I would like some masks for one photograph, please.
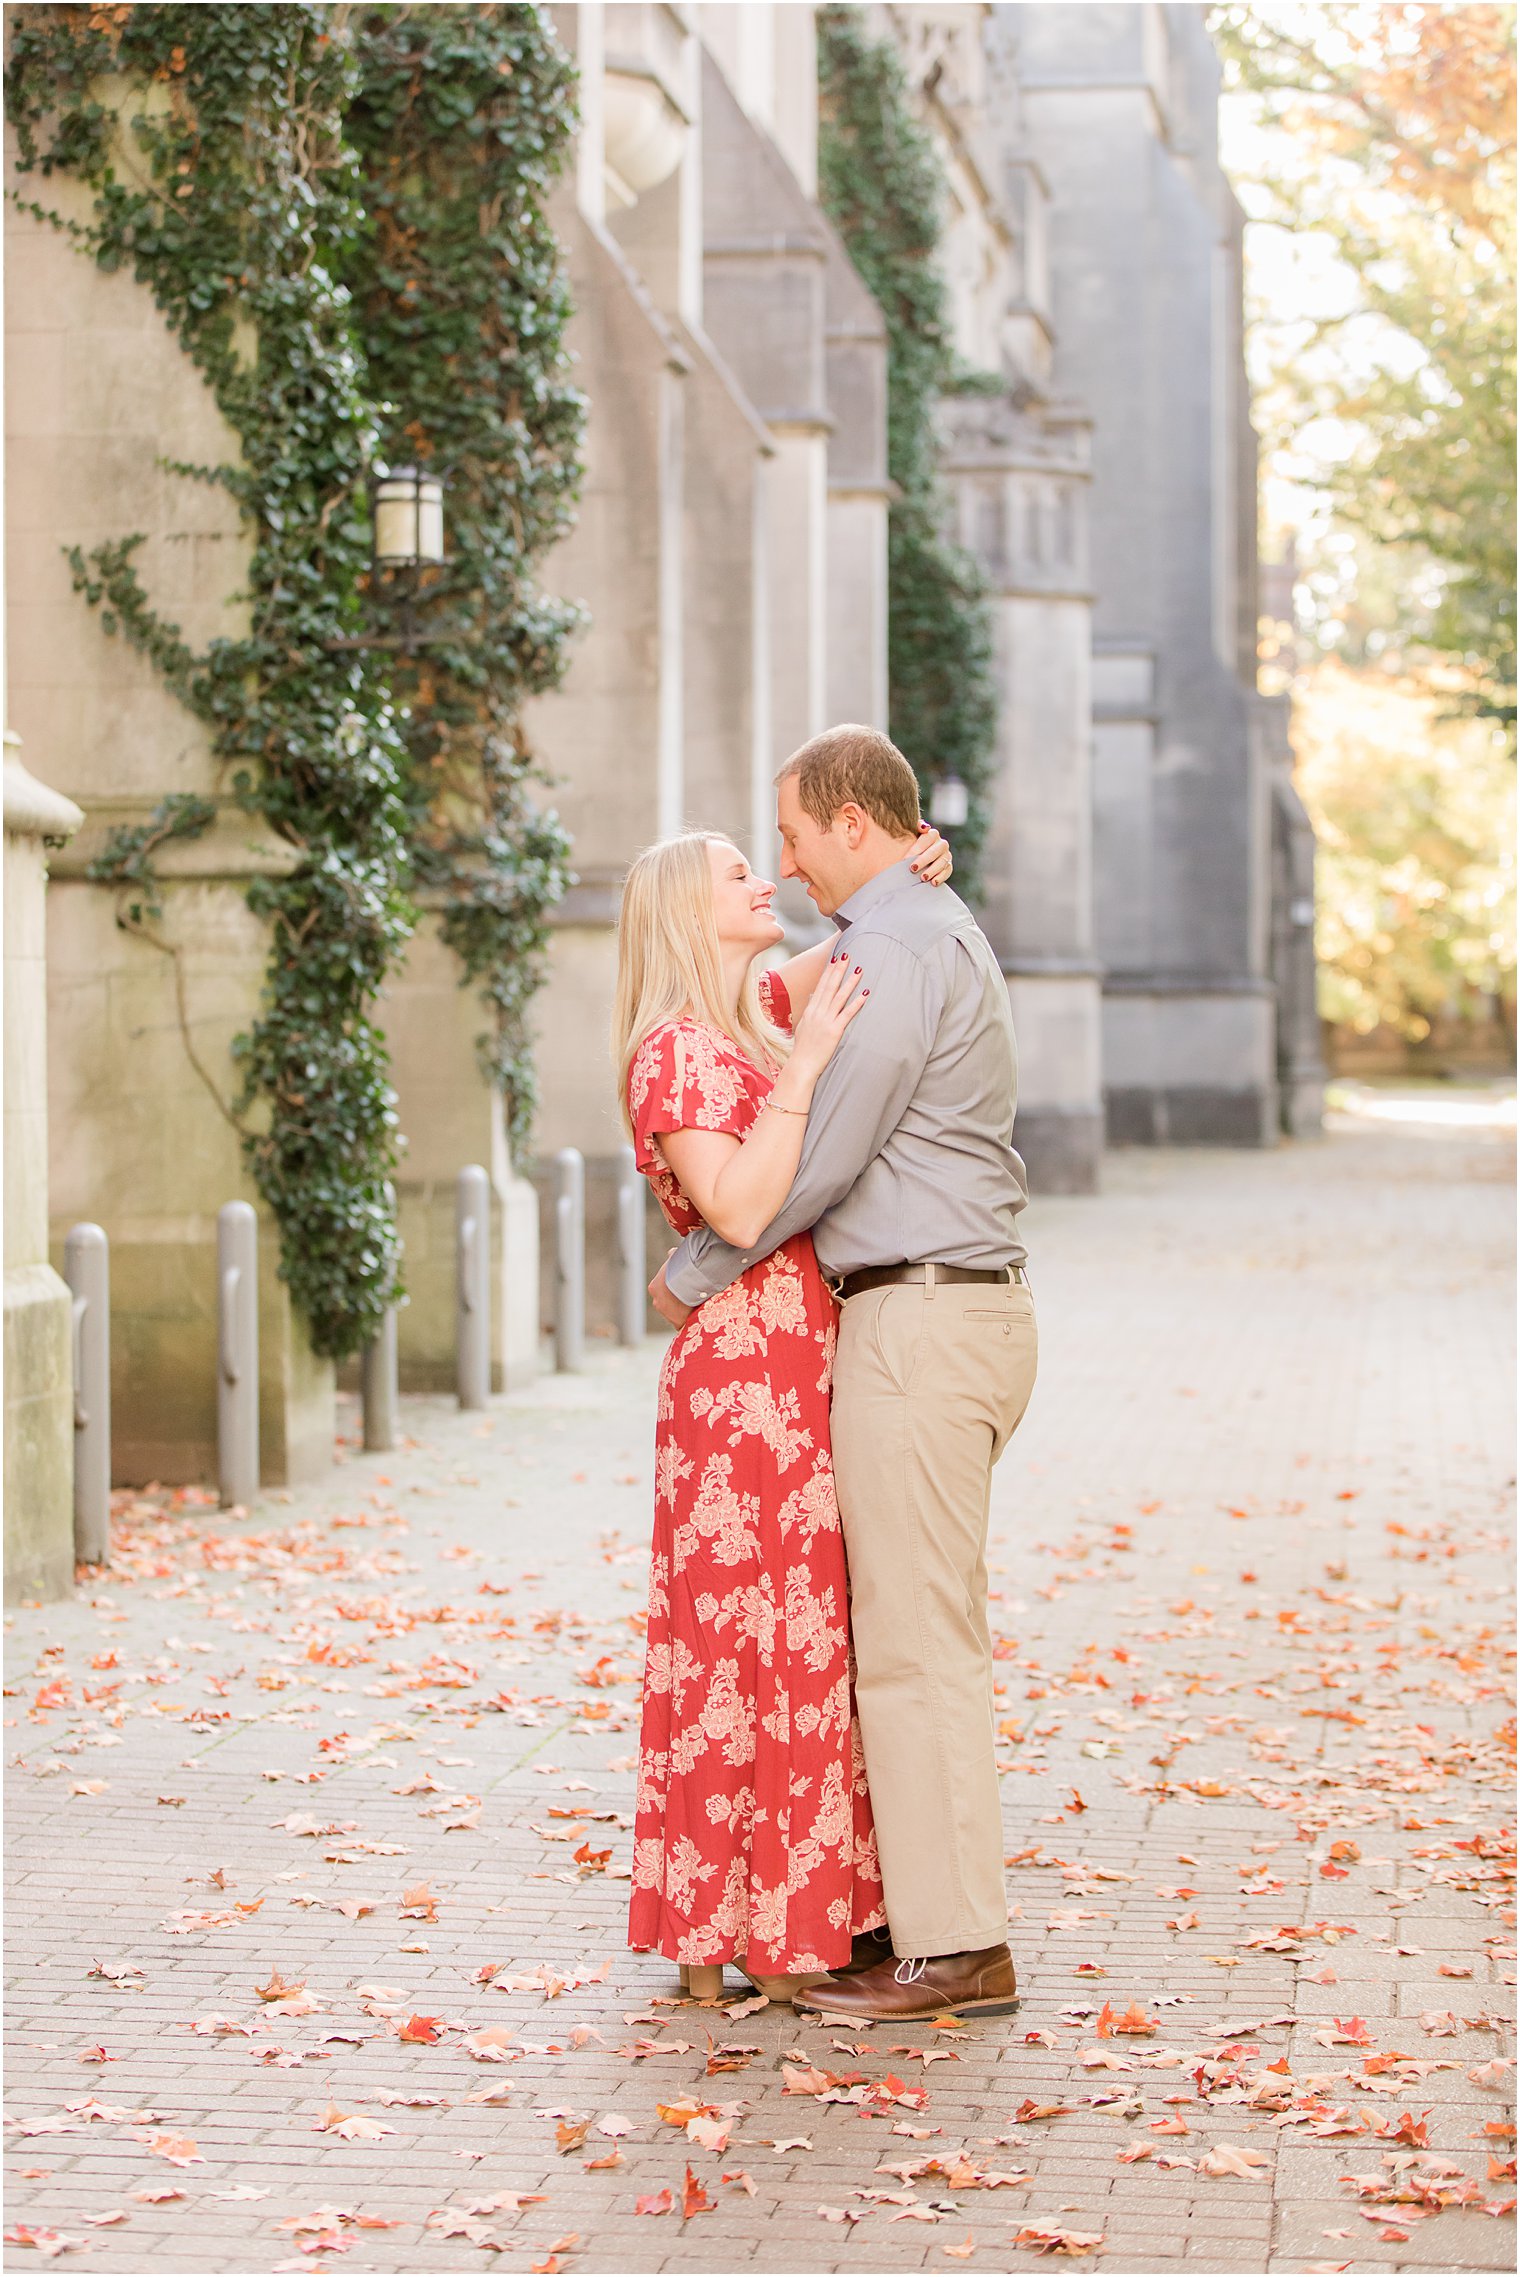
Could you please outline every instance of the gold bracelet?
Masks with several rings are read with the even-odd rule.
[[[771,1097],[767,1097],[762,1103],[763,1107],[782,1113],[806,1118],[810,1109],[793,1109],[778,1102]]]

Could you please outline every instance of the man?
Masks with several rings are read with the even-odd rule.
[[[739,1252],[705,1229],[685,1239],[651,1287],[657,1307],[676,1323],[794,1232],[811,1226],[820,1263],[843,1304],[831,1413],[836,1484],[849,1562],[859,1716],[879,1846],[891,1943],[860,1941],[854,1963],[798,1995],[798,2008],[889,2020],[1011,2008],[1018,1990],[1007,1945],[1002,1826],[993,1723],[985,1553],[991,1470],[1025,1410],[1037,1366],[1035,1324],[1016,1220],[1027,1199],[1022,1162],[1012,1146],[1016,1055],[1005,981],[989,945],[963,903],[950,890],[926,891],[905,867],[916,843],[920,807],[912,768],[883,733],[842,725],[804,745],[777,777],[783,876],[802,878],[815,905],[841,929],[841,951],[862,967],[870,996],[816,1087],[800,1167],[786,1205],[751,1251]]]

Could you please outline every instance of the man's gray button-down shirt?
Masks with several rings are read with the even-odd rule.
[[[782,1209],[751,1250],[737,1250],[705,1227],[686,1237],[669,1262],[666,1283],[681,1301],[692,1306],[721,1291],[790,1236],[811,1226],[820,1265],[834,1279],[869,1266],[929,1260],[968,1267],[1001,1267],[1026,1260],[1016,1221],[1028,1198],[1023,1162],[1011,1143],[1016,1095],[1016,1053],[1006,982],[990,946],[963,902],[948,888],[932,889],[913,877],[903,860],[858,889],[836,914],[843,949],[862,966],[870,995],[816,1086],[797,1175]]]

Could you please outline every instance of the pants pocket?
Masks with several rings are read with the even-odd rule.
[[[880,1368],[899,1392],[907,1396],[911,1390],[923,1348],[925,1304],[918,1290],[889,1288],[873,1293],[874,1314],[866,1325],[871,1349]]]

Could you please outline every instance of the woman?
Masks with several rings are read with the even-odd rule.
[[[695,1998],[718,1998],[730,1959],[769,1997],[786,2000],[809,1978],[850,1961],[854,1936],[884,1920],[869,1803],[851,1697],[845,1561],[831,1472],[828,1407],[837,1310],[804,1233],[785,1243],[694,1314],[671,1344],[661,1371],[656,1442],[656,1501],[630,1925],[631,1947],[665,1953]],[[753,1245],[780,1206],[798,1166],[813,1086],[866,996],[857,972],[822,944],[757,979],[754,960],[782,939],[773,893],[728,840],[691,832],[650,847],[629,870],[620,917],[616,1041],[624,1113],[640,1165],[677,1234],[704,1222],[740,1248]],[[936,884],[949,874],[949,848],[929,834],[913,865]]]

